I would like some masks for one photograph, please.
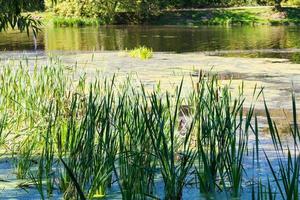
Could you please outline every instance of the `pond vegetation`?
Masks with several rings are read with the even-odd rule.
[[[12,177],[20,190],[39,195],[39,199],[163,199],[170,200],[193,199],[282,199],[286,200],[299,199],[300,160],[299,151],[300,136],[296,93],[291,90],[291,107],[285,115],[286,125],[281,128],[271,114],[264,89],[255,85],[253,91],[245,93],[243,81],[237,86],[230,85],[234,75],[240,79],[251,76],[252,71],[220,74],[193,69],[190,87],[184,92],[187,77],[168,88],[163,88],[160,81],[153,84],[146,84],[141,80],[128,74],[120,77],[111,73],[88,71],[88,62],[77,62],[73,65],[68,65],[58,58],[47,55],[42,51],[43,57],[41,62],[31,60],[24,56],[19,59],[7,59],[14,53],[6,52],[0,55],[0,171],[8,174],[6,178],[0,179],[6,186],[0,193],[1,197],[10,198]],[[234,56],[238,49],[239,56],[258,57],[284,57],[295,63],[299,62],[299,27],[263,27],[256,29],[255,25],[300,25],[300,0],[171,0],[89,0],[85,1],[71,0],[0,0],[0,32],[10,32],[0,35],[0,44],[6,50],[15,49],[20,50],[16,44],[11,44],[16,38],[13,28],[25,33],[24,48],[38,50],[41,38],[45,37],[41,50],[125,50],[126,57],[119,54],[106,52],[106,56],[91,57],[112,71],[113,66],[109,66],[105,59],[114,59],[116,65],[126,67],[122,61],[126,60],[129,67],[143,71],[149,77],[146,65],[155,66],[151,71],[156,80],[160,78],[156,72],[164,62],[170,72],[164,78],[170,80],[171,62],[177,66],[201,55],[189,54],[177,61],[178,54],[166,56],[158,54],[154,57],[153,51],[159,50],[181,52],[200,50],[209,54],[217,50],[213,55]],[[256,76],[270,82],[279,77],[285,80],[275,80],[283,84],[292,76],[297,78],[297,66],[283,59],[258,62],[266,69],[268,62],[278,62],[290,67],[285,75],[269,75],[267,70]],[[183,29],[168,27],[161,28],[145,26],[124,28],[104,26],[117,24],[162,25],[183,25]],[[239,70],[245,65],[240,60],[228,60],[226,62],[236,62]],[[209,56],[202,54],[201,63],[210,63]],[[255,108],[259,99],[263,100],[263,110]],[[251,25],[242,28],[228,29],[231,25]],[[223,25],[218,27],[199,27],[204,25]],[[53,27],[43,29],[42,23]],[[11,198],[26,199],[26,195]],[[90,53],[80,55],[86,58]],[[199,63],[195,58],[192,63]]]
[[[1,129],[1,148],[3,153],[12,157],[17,178],[29,181],[39,191],[41,199],[49,198],[57,191],[66,199],[112,198],[119,193],[122,199],[182,199],[189,187],[197,189],[201,198],[217,198],[220,194],[227,198],[239,198],[250,197],[262,199],[297,199],[300,164],[298,155],[299,131],[297,121],[297,110],[294,94],[292,100],[294,117],[289,130],[291,141],[287,142],[282,137],[270,115],[266,101],[265,110],[268,129],[274,147],[270,154],[260,142],[261,130],[255,109],[255,102],[263,93],[263,89],[254,89],[251,107],[244,108],[243,84],[237,89],[237,95],[233,95],[230,84],[223,84],[216,74],[199,72],[198,79],[194,79],[193,88],[186,96],[182,94],[183,79],[174,90],[163,91],[158,84],[154,89],[147,88],[142,84],[135,83],[129,78],[125,81],[119,82],[117,77],[91,80],[62,64],[60,60],[52,58],[44,65],[35,64],[33,68],[26,60],[1,62],[0,93]],[[249,176],[249,167],[257,169],[263,163],[268,165],[267,174]],[[251,140],[252,135],[255,139]]]
[[[152,49],[148,48],[144,46],[139,46],[141,47],[137,47],[132,50],[129,51],[129,56],[135,58],[139,58],[143,60],[149,59],[153,57],[153,53]]]

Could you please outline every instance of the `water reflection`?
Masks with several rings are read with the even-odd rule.
[[[140,45],[145,45],[153,48],[154,51],[166,51],[183,52],[204,51],[227,50],[279,49],[300,48],[300,27],[275,26],[243,27],[202,27],[198,28],[176,27],[150,26],[106,26],[104,27],[68,28],[59,28],[47,27],[38,37],[37,42],[39,50],[44,50],[48,51],[57,50],[80,51],[103,50],[119,50],[130,49]],[[15,32],[3,33],[0,34],[0,50],[34,50],[33,37],[28,37],[25,33],[21,34]]]

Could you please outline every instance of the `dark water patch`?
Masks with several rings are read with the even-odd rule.
[[[235,57],[254,58],[274,58],[285,59],[283,60],[272,60],[268,62],[276,63],[280,63],[291,62],[296,64],[300,64],[300,52],[296,51],[292,52],[294,51],[288,52],[290,51],[284,52],[277,52],[274,50],[275,51],[267,52],[224,52],[209,53],[209,55],[215,56],[230,57]]]
[[[223,71],[225,72],[218,72],[218,76],[219,80],[256,80],[262,79],[264,80],[274,78],[280,78],[280,76],[272,74],[273,75],[266,73],[250,73],[252,74],[247,73],[243,73],[227,71]],[[194,77],[199,77],[202,72],[198,70],[194,70],[191,75]],[[203,73],[209,73],[209,71],[207,71]]]

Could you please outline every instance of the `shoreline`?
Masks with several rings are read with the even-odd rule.
[[[272,26],[281,25],[300,26],[300,7],[283,7],[281,11],[274,11],[272,6],[259,6],[257,7],[240,7],[222,8],[178,9],[163,10],[157,15],[152,17],[143,23],[138,23],[130,21],[131,18],[125,19],[121,16],[125,14],[120,13],[120,16],[117,16],[114,23],[108,24],[101,22],[99,18],[75,17],[70,17],[58,16],[54,13],[49,11],[43,12],[38,12],[28,13],[39,19],[46,25],[61,27],[72,27],[110,25],[167,25],[174,25],[192,27],[212,25],[232,26],[230,25],[254,26],[267,25]]]

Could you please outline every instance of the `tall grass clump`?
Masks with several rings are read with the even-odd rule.
[[[115,174],[117,177],[123,199],[146,199],[153,196],[155,183],[154,183],[156,168],[156,162],[152,147],[148,129],[146,125],[146,120],[143,115],[144,110],[147,109],[145,100],[142,95],[136,92],[130,84],[128,84],[121,90],[125,91],[119,95],[118,102],[118,118],[116,126],[117,127],[119,148],[118,151],[117,161],[114,167]]]
[[[123,199],[179,199],[189,198],[187,190],[191,187],[195,189],[199,198],[235,198],[244,198],[247,192],[255,199],[274,199],[278,197],[285,199],[298,199],[299,166],[298,147],[300,137],[297,120],[296,99],[293,95],[293,122],[290,127],[291,143],[285,144],[265,102],[265,110],[268,129],[275,153],[272,158],[267,150],[263,155],[264,147],[260,142],[261,132],[258,118],[254,104],[262,92],[254,89],[252,103],[246,110],[243,83],[238,89],[233,89],[230,84],[222,82],[216,74],[201,72],[197,80],[193,81],[190,93],[183,92],[184,80],[173,90],[164,91],[158,87],[151,89],[142,84],[133,82],[129,77],[122,85],[116,77],[102,79],[97,77],[93,81],[65,66],[58,59],[51,59],[43,65],[25,59],[19,62],[18,61],[1,62],[0,87],[0,135],[1,152],[11,153],[17,179],[31,180],[42,199],[53,198],[57,192],[63,199],[109,199],[118,196]],[[259,168],[264,159],[268,167],[268,177],[260,176],[249,178],[248,171],[249,156],[253,168]]]
[[[292,96],[292,116],[293,118],[289,130],[290,137],[288,141],[281,139],[279,131],[275,121],[271,117],[269,108],[268,107],[266,101],[264,102],[265,106],[265,110],[268,123],[269,133],[271,137],[274,148],[274,154],[276,154],[271,157],[268,153],[265,152],[265,156],[275,182],[277,191],[282,199],[299,199],[299,181],[300,165],[299,148],[299,144],[300,134],[297,119],[297,114],[296,99],[294,93]],[[276,161],[272,161],[274,156]]]
[[[197,156],[196,175],[197,175],[200,192],[206,195],[213,195],[222,191],[227,196],[229,192],[233,197],[239,197],[241,194],[242,182],[244,173],[243,166],[244,154],[247,150],[248,132],[253,112],[254,107],[250,106],[245,118],[243,109],[245,100],[243,93],[243,84],[240,88],[236,98],[232,97],[230,90],[230,85],[219,85],[220,81],[216,75],[206,78],[203,73],[200,73],[199,80],[193,93],[190,101],[194,106],[195,114],[194,118],[196,126],[194,131],[195,135]]]
[[[195,151],[192,150],[191,141],[193,127],[194,123],[189,124],[188,130],[184,133],[186,137],[180,142],[177,126],[178,127],[179,112],[182,104],[181,94],[182,90],[182,84],[177,88],[174,101],[168,91],[164,96],[166,98],[161,98],[159,93],[155,90],[150,96],[150,110],[145,110],[146,125],[148,127],[152,145],[155,155],[160,167],[160,171],[165,185],[165,199],[182,199],[183,191],[184,188],[187,183],[186,180],[194,164],[194,160],[196,156]]]
[[[93,90],[91,89],[89,96],[85,99],[83,103],[78,102],[79,96],[74,96],[71,106],[69,115],[70,117],[66,124],[57,132],[57,143],[60,162],[61,162],[65,169],[61,173],[60,178],[61,188],[66,198],[71,198],[75,195],[79,197],[85,196],[89,198],[105,196],[106,189],[110,183],[108,181],[113,169],[113,163],[116,152],[116,145],[114,133],[110,128],[109,120],[103,120],[110,118],[109,114],[114,111],[107,107],[112,102],[102,103],[105,101],[109,101],[111,100],[109,96],[98,102],[97,97],[93,95]],[[76,119],[78,113],[82,109],[83,113],[80,120]]]
[[[52,20],[53,25],[57,27],[75,27],[92,26],[97,26],[101,24],[100,19],[94,18],[75,17],[73,17],[69,18],[65,17],[54,17]]]
[[[153,50],[144,46],[139,46],[141,47],[137,47],[132,50],[129,51],[129,56],[135,58],[139,58],[143,60],[145,60],[149,59],[153,57]]]
[[[35,155],[41,153],[43,146],[41,141],[43,140],[41,132],[44,133],[48,126],[48,108],[52,101],[54,101],[58,104],[63,105],[67,104],[69,98],[67,94],[66,88],[69,82],[67,77],[62,76],[63,69],[57,60],[53,60],[50,65],[54,65],[57,67],[37,66],[37,64],[30,65],[28,60],[24,60],[19,63],[15,63],[16,61],[10,61],[5,63],[1,63],[0,88],[0,112],[6,114],[8,122],[5,131],[12,133],[9,137],[9,149],[15,159],[16,172],[18,178],[28,178],[29,168],[36,162]]]

